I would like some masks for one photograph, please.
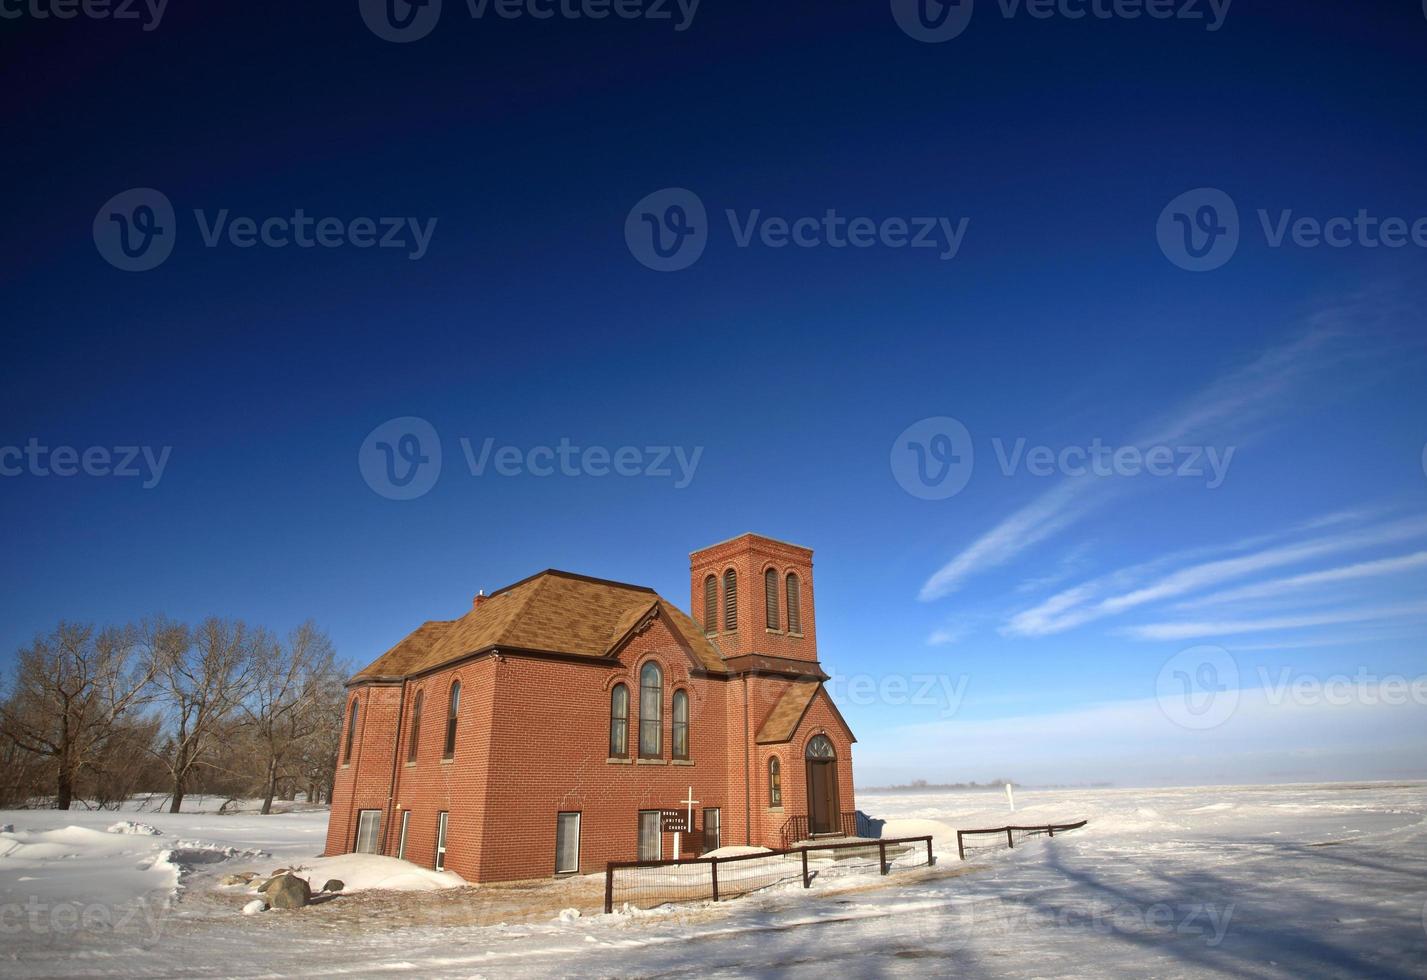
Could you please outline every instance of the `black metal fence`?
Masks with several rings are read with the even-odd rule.
[[[1003,837],[1007,848],[1014,848],[1016,840],[1023,840],[1042,835],[1052,837],[1056,834],[1085,827],[1088,821],[1083,820],[1077,823],[1030,826],[1007,826],[995,828],[962,830],[957,831],[958,854],[961,860],[965,860],[967,851],[991,848],[999,848]],[[968,844],[966,838],[975,836],[986,836],[990,840],[985,844]]]
[[[610,862],[606,869],[605,910],[609,914],[618,904],[646,908],[668,903],[727,899],[774,886],[800,880],[807,889],[817,877],[874,869],[884,876],[898,869],[932,866],[935,862],[930,836],[881,840],[847,841],[742,855],[674,861]]]

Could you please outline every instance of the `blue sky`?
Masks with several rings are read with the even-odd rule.
[[[235,615],[281,630],[313,617],[354,665],[374,658],[422,620],[459,614],[472,596],[550,566],[647,584],[686,606],[687,552],[749,529],[814,547],[820,651],[858,738],[859,781],[1015,778],[1025,781],[1165,783],[1424,776],[1423,704],[1368,704],[1383,679],[1422,677],[1427,497],[1422,247],[1272,245],[1281,218],[1427,217],[1420,93],[1427,87],[1427,19],[1417,5],[1231,7],[1220,30],[1173,21],[1006,17],[984,2],[961,37],[926,45],[903,34],[884,3],[810,14],[706,1],[686,31],[651,22],[473,21],[452,3],[429,38],[389,45],[347,13],[170,8],[154,31],[112,22],[6,21],[12,43],[0,77],[31,96],[8,106],[3,281],[6,356],[0,362],[0,446],[171,447],[161,479],[20,474],[0,478],[8,560],[0,568],[0,659],[58,621]],[[428,250],[205,246],[198,218],[293,216],[435,219]],[[470,474],[460,439],[504,445],[701,448],[693,478]],[[966,221],[955,258],[912,247],[739,247],[736,230],[753,217],[821,217],[840,216]],[[1233,451],[1221,476],[1079,476],[999,465],[1021,439],[1030,448],[1155,447]],[[104,261],[91,231],[102,205],[127,188],[158,188],[177,212],[173,255],[149,272],[123,272]],[[707,212],[706,250],[681,272],[651,272],[630,252],[624,229],[635,203],[668,187],[690,190]],[[389,419],[422,418],[440,439],[444,464],[430,492],[406,501],[375,494],[358,467],[364,439]],[[1222,190],[1238,207],[1239,247],[1220,268],[1191,273],[1170,261],[1155,232],[1171,201],[1200,187]],[[942,500],[906,492],[905,429],[941,416],[962,424],[974,458],[963,490]],[[1218,725],[1172,721],[1178,677],[1245,694]],[[1271,696],[1284,671],[1311,683],[1359,676],[1343,705]]]

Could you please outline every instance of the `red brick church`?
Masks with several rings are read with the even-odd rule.
[[[680,841],[684,858],[733,843],[780,847],[814,836],[853,833],[852,733],[825,689],[817,654],[811,550],[747,533],[691,554],[691,604],[703,617],[699,623],[650,589],[550,569],[474,601],[465,616],[427,622],[351,679],[325,854],[375,852],[457,872],[470,881],[512,880],[602,870],[607,860],[674,858],[674,834],[661,828],[660,810],[686,810],[691,786],[695,826]]]

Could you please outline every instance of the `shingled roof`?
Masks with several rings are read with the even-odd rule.
[[[708,670],[724,671],[724,660],[714,644],[688,615],[647,588],[588,577],[550,569],[494,593],[459,619],[427,622],[353,677],[353,681],[400,678],[423,673],[492,648],[603,659],[613,657],[623,643],[649,615],[660,615],[698,663]]]

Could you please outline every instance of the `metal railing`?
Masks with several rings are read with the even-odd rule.
[[[812,839],[813,835],[810,831],[809,819],[807,815],[795,815],[786,821],[780,831],[780,842],[783,850],[791,849],[796,842]],[[846,837],[857,837],[857,815],[855,810],[840,813],[839,831],[834,832]]]
[[[957,830],[957,842],[959,857],[964,861],[966,857],[965,837],[975,835],[1005,835],[1008,848],[1014,848],[1017,835],[1022,839],[1043,835],[1054,837],[1057,832],[1063,832],[1083,828],[1089,821],[1083,820],[1076,823],[1029,826],[1006,826],[996,828]]]
[[[606,871],[605,912],[611,914],[616,904],[646,908],[678,901],[719,901],[799,879],[807,889],[815,878],[826,873],[876,868],[882,876],[896,869],[933,866],[935,862],[931,836],[905,838],[851,841],[808,845],[797,848],[724,857],[682,860],[608,862]]]

